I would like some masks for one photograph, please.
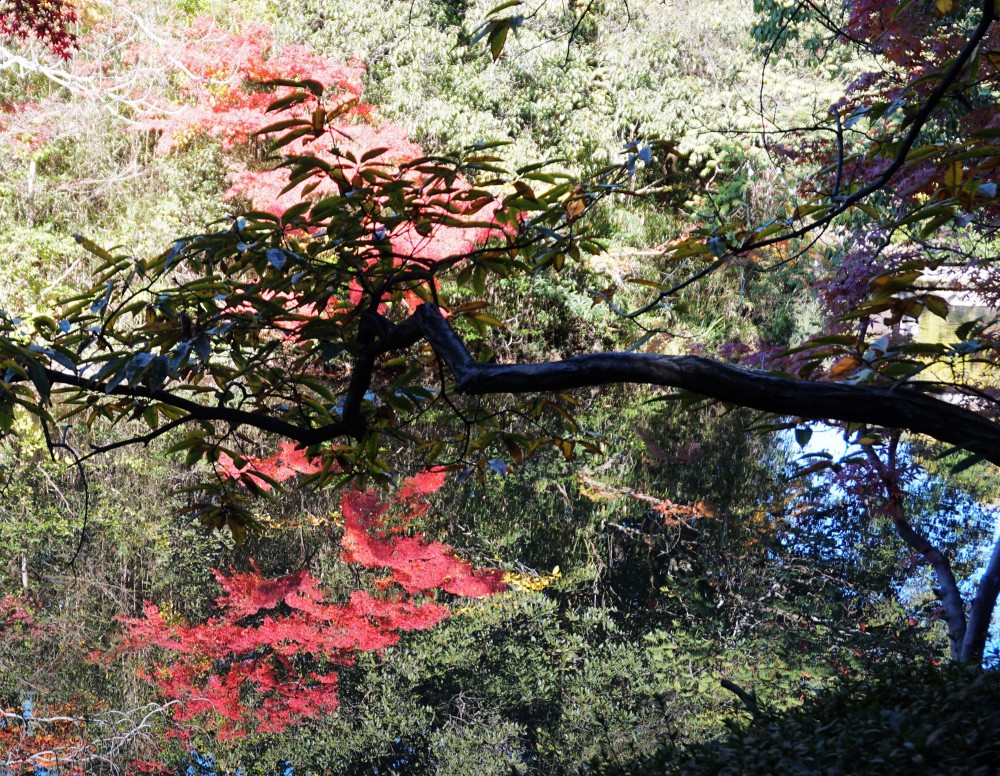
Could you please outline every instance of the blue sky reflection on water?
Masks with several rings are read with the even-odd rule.
[[[1000,541],[1000,496],[991,504],[978,503],[962,492],[959,499],[942,501],[942,509],[935,517],[958,511],[965,516],[966,521],[985,520],[992,523],[992,541],[976,547],[974,559],[960,554],[953,558],[953,562],[971,560],[977,564],[973,573],[958,580],[964,598],[969,600],[973,597],[980,578],[985,571],[994,544]],[[861,447],[848,441],[843,429],[816,423],[809,426],[811,433],[805,444],[799,444],[792,430],[778,433],[792,453],[792,459],[799,457],[800,469],[827,456],[835,462],[863,453]],[[932,570],[926,565],[920,574],[912,576],[898,592],[904,605],[911,605],[932,586],[936,585]],[[1000,667],[1000,605],[993,613],[990,638],[987,642],[985,653],[987,664]],[[941,478],[923,472],[918,478],[908,483],[907,490],[911,492],[928,491],[942,484]],[[834,482],[828,479],[829,495],[838,501],[851,497]],[[931,533],[928,537],[932,543],[938,544],[942,538]],[[943,525],[948,521],[931,518],[930,524]],[[905,446],[900,451],[905,454]]]

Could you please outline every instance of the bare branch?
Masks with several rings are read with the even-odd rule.
[[[753,694],[748,692],[734,682],[723,677],[720,681],[722,687],[734,693],[744,705],[749,713],[753,716],[754,720],[758,720],[764,717],[757,701]]]
[[[615,352],[582,355],[555,362],[505,365],[477,363],[434,305],[424,304],[414,314],[433,349],[455,375],[458,392],[476,395],[508,393],[514,394],[561,390],[620,383],[644,384],[678,388],[735,405],[777,414],[816,420],[834,420],[910,430],[969,450],[1000,466],[1000,425],[963,407],[924,394],[907,385],[892,388],[808,381],[743,369],[700,357]]]
[[[888,495],[886,506],[899,536],[910,548],[921,554],[934,570],[939,585],[942,604],[948,629],[951,657],[954,661],[963,659],[963,645],[967,632],[967,624],[963,600],[949,560],[944,554],[925,537],[916,531],[907,519],[895,464],[891,457],[888,464],[882,461],[871,445],[862,445],[867,457],[877,472],[885,487]]]

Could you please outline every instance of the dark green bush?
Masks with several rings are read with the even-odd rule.
[[[748,724],[734,725],[725,737],[699,744],[663,744],[650,759],[624,764],[594,763],[591,771],[609,776],[668,774],[702,774],[744,776],[786,774],[833,775],[846,774],[942,774],[967,776],[997,774],[1000,763],[1000,672],[957,667],[900,666],[865,680],[845,681],[838,688],[818,694],[796,709],[778,716],[765,716]]]

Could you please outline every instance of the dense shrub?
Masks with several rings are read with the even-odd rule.
[[[765,716],[754,722],[735,726],[723,738],[688,746],[665,743],[651,759],[616,765],[594,763],[593,770],[606,776],[688,774],[745,776],[787,774],[888,774],[993,774],[1000,759],[1000,673],[953,666],[946,668],[900,665],[868,679],[845,681],[838,687],[816,695],[799,708],[777,717]]]

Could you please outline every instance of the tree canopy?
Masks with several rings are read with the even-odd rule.
[[[983,462],[1000,466],[996,255],[1000,44],[996,2],[759,2],[754,29],[766,79],[790,57],[851,75],[833,98],[790,127],[768,113],[762,86],[753,127],[719,129],[734,145],[749,137],[783,177],[765,204],[751,208],[748,185],[736,196],[717,181],[719,161],[636,124],[617,158],[576,170],[564,159],[506,161],[509,143],[485,138],[458,148],[428,147],[366,100],[374,84],[359,61],[337,62],[300,43],[276,43],[267,24],[244,22],[227,29],[207,17],[195,19],[167,45],[153,37],[129,39],[98,21],[92,34],[108,32],[117,52],[99,66],[58,76],[61,90],[91,89],[123,106],[135,144],[162,158],[203,142],[232,158],[221,185],[226,214],[202,230],[179,227],[156,252],[104,245],[100,234],[75,233],[74,261],[86,264],[84,285],[60,289],[30,311],[0,313],[0,432],[23,438],[28,415],[48,447],[83,468],[99,455],[165,441],[193,472],[184,486],[186,514],[241,541],[262,529],[252,497],[272,497],[292,480],[313,489],[342,488],[342,560],[391,573],[345,604],[328,602],[305,569],[267,582],[259,571],[217,576],[224,589],[216,617],[201,625],[163,617],[154,605],[125,622],[130,646],[153,645],[178,657],[152,674],[184,723],[213,707],[223,735],[243,721],[237,701],[249,693],[272,720],[257,732],[278,733],[286,721],[336,709],[336,668],[445,619],[447,609],[425,596],[485,597],[503,589],[500,572],[481,571],[405,523],[381,522],[388,508],[365,488],[402,483],[404,507],[442,486],[446,474],[479,480],[529,466],[552,447],[567,464],[594,462],[609,445],[579,408],[582,389],[635,384],[659,389],[648,398],[696,412],[700,399],[768,414],[768,427],[794,429],[804,444],[814,424],[835,425],[857,449],[849,461],[816,454],[806,474],[826,471],[865,495],[915,557],[931,566],[953,659],[982,664],[1000,585],[1000,542],[992,549],[970,598],[938,533],[916,523],[910,447],[944,444],[956,475]],[[715,342],[686,342],[673,325],[692,295],[716,282],[776,282],[792,270],[813,290],[814,315],[798,338],[734,335]],[[460,51],[499,67],[524,34],[562,40],[567,63],[592,34],[590,5],[554,20],[512,1],[487,12],[472,25],[459,18]],[[538,302],[501,303],[502,290],[533,284],[566,283],[624,332],[609,351],[566,337],[539,350],[521,320],[546,312]],[[635,201],[678,211],[684,228],[625,264],[601,232],[609,211]],[[0,15],[0,31],[69,57],[72,7],[19,5]],[[597,498],[638,498],[683,537],[686,522],[713,512],[628,489],[597,491]],[[960,323],[938,343],[914,338],[914,328],[970,302],[990,312]],[[52,118],[61,104],[58,97],[17,103],[12,121]],[[127,75],[142,68],[167,74],[160,90]],[[11,598],[9,622],[30,619]],[[650,560],[651,586],[665,576]],[[621,435],[639,435],[623,416]]]

